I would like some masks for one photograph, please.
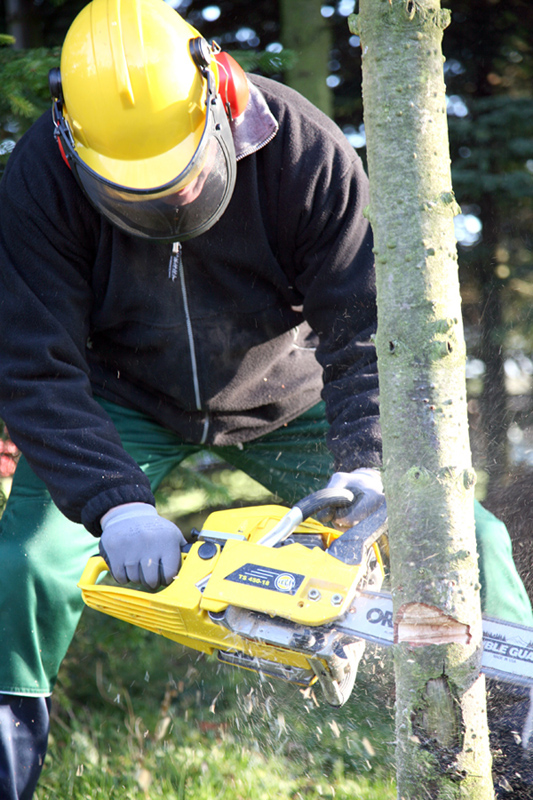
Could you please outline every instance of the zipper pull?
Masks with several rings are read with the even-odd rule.
[[[180,242],[174,242],[173,245],[168,267],[168,277],[171,281],[175,281],[179,274],[180,265],[181,261],[181,250],[182,246]]]

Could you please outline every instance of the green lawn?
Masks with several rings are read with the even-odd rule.
[[[391,759],[393,737],[390,662],[378,660],[375,654],[368,654],[350,702],[340,711],[325,705],[318,691],[305,698],[299,690],[282,682],[263,681],[259,676],[217,664],[215,660],[198,655],[169,641],[88,609],[62,669],[54,700],[51,744],[37,793],[37,800],[112,798],[124,800],[162,797],[168,800],[250,800],[334,798],[344,800],[392,800],[396,797]]]

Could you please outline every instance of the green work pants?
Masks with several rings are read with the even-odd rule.
[[[88,558],[98,552],[98,541],[82,526],[71,522],[58,511],[44,485],[21,457],[18,464],[8,502],[0,523],[0,563],[3,569],[0,584],[0,639],[3,651],[0,660],[0,693],[45,697],[51,693],[61,664],[75,631],[83,606],[77,583]],[[125,448],[148,476],[154,490],[171,470],[187,457],[201,450],[208,450],[249,475],[289,504],[326,485],[333,470],[332,458],[325,445],[327,426],[322,403],[274,432],[239,446],[208,447],[189,444],[141,413],[104,401],[99,401],[114,422]],[[509,537],[505,526],[476,503],[476,530],[478,542],[484,612],[533,626],[533,617],[530,604],[513,562]]]

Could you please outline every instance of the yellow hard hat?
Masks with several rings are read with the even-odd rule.
[[[51,76],[56,134],[75,176],[94,205],[115,224],[133,234],[158,239],[183,240],[204,232],[220,217],[230,199],[235,179],[235,156],[229,123],[218,90],[218,69],[213,48],[164,0],[92,0],[77,16],[67,34],[62,51],[60,71]]]

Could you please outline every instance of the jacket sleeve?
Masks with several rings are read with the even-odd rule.
[[[350,471],[358,467],[379,466],[381,462],[381,437],[379,421],[377,360],[372,337],[376,330],[377,316],[374,263],[370,225],[363,212],[368,202],[368,182],[361,161],[340,130],[312,106],[308,106],[307,113],[292,118],[282,127],[285,158],[291,161],[282,171],[279,206],[284,216],[279,222],[283,234],[281,246],[287,269],[293,271],[294,286],[303,300],[303,314],[319,338],[316,356],[323,370],[323,397],[329,424],[328,445],[334,456],[336,470]]]
[[[100,533],[99,517],[114,505],[135,500],[155,504],[148,479],[124,449],[112,421],[93,397],[85,354],[92,310],[91,265],[99,240],[98,216],[92,213],[57,151],[49,121],[41,118],[19,144],[12,155],[0,186],[0,411],[12,437],[36,474],[43,480],[60,510],[71,520],[83,523],[95,536]]]

